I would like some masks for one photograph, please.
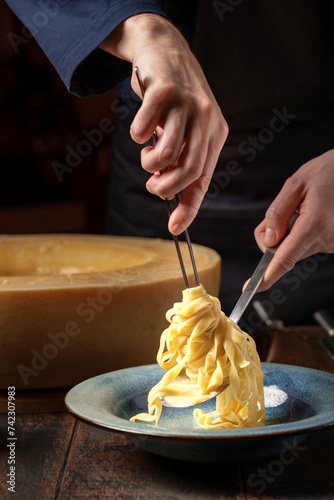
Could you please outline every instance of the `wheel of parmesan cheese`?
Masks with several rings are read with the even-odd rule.
[[[14,385],[17,389],[68,387],[95,375],[122,368],[155,362],[161,333],[168,325],[165,315],[175,302],[182,300],[182,291],[185,287],[173,241],[142,238],[80,235],[53,235],[0,236],[0,390]],[[218,296],[220,277],[220,257],[214,250],[198,245],[193,245],[200,281],[211,295]],[[186,243],[180,243],[191,287],[195,284]]]

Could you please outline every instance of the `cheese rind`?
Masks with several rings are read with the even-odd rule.
[[[173,242],[146,238],[79,235],[53,235],[10,236],[0,237],[0,389],[5,389],[10,385],[20,389],[67,387],[98,374],[131,366],[154,363],[161,333],[167,324],[165,314],[172,304],[181,298],[184,285]],[[219,291],[220,275],[220,257],[214,250],[198,245],[193,245],[200,280],[211,295],[217,295]],[[180,243],[190,281],[194,283],[193,274],[186,244]]]

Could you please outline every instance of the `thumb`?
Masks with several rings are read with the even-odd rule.
[[[265,247],[273,247],[278,244],[285,234],[286,233],[289,217],[287,219],[285,215],[274,213],[274,214],[268,211],[265,218],[265,227],[264,231],[263,240]]]
[[[295,211],[295,206],[288,206],[282,207],[278,211],[272,204],[267,211],[265,218],[263,222],[262,230],[263,234],[263,242],[265,246],[270,248],[275,246],[279,244],[283,238],[290,230],[296,219],[299,213]]]
[[[263,242],[266,247],[272,247],[277,245],[285,235],[288,229],[288,225],[290,220],[298,209],[303,199],[303,191],[294,189],[291,182],[286,181],[281,190],[269,207],[266,213],[264,221],[264,227]]]
[[[295,222],[299,215],[298,211],[294,211],[292,215],[286,221],[286,216],[280,217],[282,218],[276,221],[276,229],[272,229],[270,226],[271,224],[269,221],[268,226],[265,218],[265,224],[264,243],[266,247],[272,248],[280,244],[283,239],[289,234]]]

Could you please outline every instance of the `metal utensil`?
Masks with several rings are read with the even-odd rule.
[[[266,249],[261,259],[248,283],[245,289],[238,300],[229,317],[233,322],[238,323],[241,317],[253,296],[258,288],[269,265],[274,255],[275,251],[269,250],[271,249]]]
[[[193,251],[188,229],[186,228],[184,232],[192,265],[196,284],[198,287],[200,284],[198,274]],[[185,268],[182,256],[178,238],[176,235],[172,235],[175,245],[181,269],[186,288],[190,288],[188,278],[186,274]],[[140,72],[137,66],[134,69],[140,89],[142,98],[143,100],[145,91]],[[167,211],[169,218],[172,212],[170,201],[171,200],[165,199]],[[158,135],[155,130],[152,136],[152,141],[154,147],[158,140]],[[174,198],[175,198],[177,205],[179,202],[179,196],[177,193]],[[162,170],[160,173],[163,174]]]
[[[327,310],[322,309],[315,312],[314,312],[313,316],[315,320],[319,323],[319,325],[323,327],[328,334],[329,336],[334,338],[334,317],[332,313],[331,313]]]
[[[328,337],[323,338],[318,340],[318,343],[322,350],[327,354],[330,359],[334,362],[334,317],[329,311],[325,310],[318,310],[312,315],[315,319],[324,329],[328,334]]]
[[[277,246],[271,248],[267,248],[264,253],[261,259],[247,285],[245,289],[238,300],[234,308],[229,316],[230,319],[236,323],[238,323],[247,306],[257,290],[270,263],[273,258],[275,253],[277,249],[285,238],[290,232],[293,225],[299,214],[296,212],[289,221],[287,231],[283,238]]]
[[[275,310],[271,308],[270,312],[266,309],[261,301],[255,300],[252,303],[255,310],[264,323],[266,327],[271,331],[269,332],[277,331],[288,332],[291,330],[286,327],[284,323],[280,318]]]

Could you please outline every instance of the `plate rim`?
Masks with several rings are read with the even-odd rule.
[[[129,367],[112,371],[91,377],[73,386],[66,394],[64,400],[66,408],[73,416],[86,423],[94,426],[125,433],[148,436],[152,438],[179,439],[197,440],[206,439],[213,440],[217,439],[240,440],[248,440],[266,438],[280,437],[287,435],[307,434],[316,431],[324,430],[334,426],[334,405],[332,420],[325,422],[317,422],[312,426],[313,421],[320,419],[318,414],[305,419],[308,425],[302,425],[297,428],[293,426],[297,421],[291,422],[275,424],[269,426],[232,429],[194,429],[192,434],[183,433],[176,429],[165,431],[161,428],[153,426],[149,426],[142,422],[131,422],[112,413],[111,416],[124,422],[124,426],[119,424],[119,422],[109,424],[92,419],[79,413],[70,407],[67,400],[71,392],[78,389],[79,386],[85,385],[93,380],[102,379],[109,375],[126,371],[132,371],[136,369],[160,368],[158,364],[151,364]],[[294,365],[280,363],[264,362],[260,363],[265,368],[269,367],[300,371],[314,372],[323,377],[333,377],[334,382],[334,374],[322,370]],[[138,425],[143,426],[138,428]]]

